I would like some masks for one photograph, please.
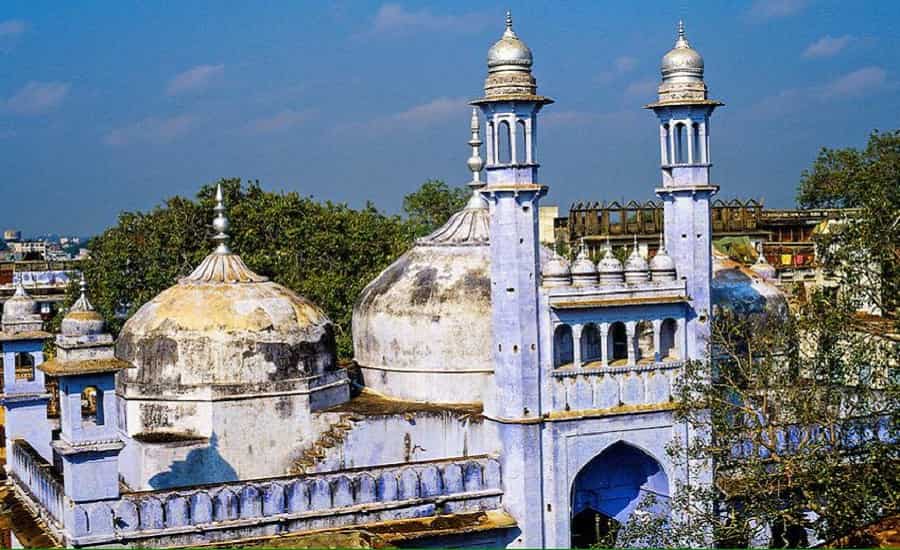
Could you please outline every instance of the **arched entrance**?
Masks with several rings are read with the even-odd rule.
[[[578,474],[573,483],[571,499],[571,539],[573,547],[588,547],[599,543],[608,545],[614,541],[619,527],[627,522],[628,518],[648,495],[653,495],[654,503],[650,513],[666,514],[668,510],[669,482],[664,470],[656,460],[639,449],[623,442],[617,442],[590,461]]]

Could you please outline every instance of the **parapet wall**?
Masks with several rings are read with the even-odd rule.
[[[319,529],[338,528],[401,519],[498,509],[502,495],[500,464],[495,458],[483,456],[469,458],[389,466],[384,467],[220,484],[177,490],[150,491],[124,494],[117,500],[75,504],[66,498],[63,534],[66,546],[98,546],[112,543],[147,546],[184,546],[270,536]],[[21,492],[28,498],[35,492],[26,486]],[[28,479],[14,478],[16,484],[28,483]]]

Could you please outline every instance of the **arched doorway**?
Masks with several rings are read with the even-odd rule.
[[[571,539],[573,547],[588,547],[599,543],[608,545],[615,541],[616,533],[642,502],[653,503],[648,512],[664,515],[668,513],[669,487],[668,479],[661,465],[653,458],[639,449],[623,442],[617,442],[590,461],[577,475],[572,486],[571,503]],[[645,500],[652,494],[652,500]]]
[[[611,325],[608,337],[608,348],[611,355],[609,359],[610,364],[615,364],[615,361],[626,360],[628,356],[628,341],[626,328],[624,323],[620,322],[616,322]]]

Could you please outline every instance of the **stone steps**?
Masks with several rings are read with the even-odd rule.
[[[353,429],[355,422],[361,419],[358,415],[347,413],[342,413],[338,421],[331,425],[307,448],[303,450],[301,457],[292,464],[289,473],[294,474],[300,474],[311,473],[315,471],[315,467],[322,463],[330,454],[328,449],[339,449],[345,439],[348,432]]]

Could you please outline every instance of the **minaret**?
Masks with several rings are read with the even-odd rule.
[[[60,436],[52,444],[62,463],[65,495],[75,503],[114,499],[119,497],[119,478],[118,457],[124,445],[119,433],[115,380],[116,373],[131,365],[114,357],[114,339],[106,330],[104,320],[88,300],[85,281],[81,278],[81,294],[62,321],[60,332],[56,338],[57,354],[55,358],[42,364],[39,368],[49,376],[57,377],[59,384],[60,418]],[[73,513],[71,508],[66,508],[65,514]]]
[[[538,236],[538,202],[547,189],[539,183],[536,144],[537,116],[542,107],[553,101],[536,94],[536,82],[531,72],[532,53],[513,31],[511,14],[507,13],[505,32],[488,52],[488,74],[484,87],[484,97],[471,102],[481,109],[486,122],[486,186],[481,190],[489,205],[490,217],[491,298],[494,345],[494,370],[495,392],[485,400],[485,417],[496,424],[501,444],[501,465],[504,472],[504,506],[517,520],[521,533],[512,546],[539,547],[543,545],[543,519],[540,457],[541,453],[539,374],[540,341],[538,330],[539,241]]]
[[[710,183],[709,120],[712,112],[723,103],[708,98],[707,88],[703,79],[704,63],[700,54],[689,45],[683,23],[679,21],[678,34],[674,47],[662,59],[661,69],[662,79],[658,89],[658,101],[647,106],[655,112],[659,121],[662,186],[655,191],[664,203],[665,240],[668,252],[678,269],[679,276],[685,280],[692,309],[687,321],[687,359],[700,359],[705,358],[710,316],[710,283],[712,275],[710,199],[719,189]]]

